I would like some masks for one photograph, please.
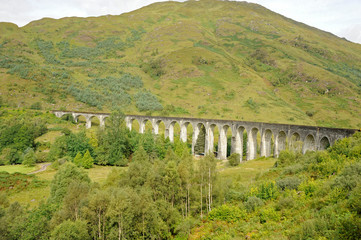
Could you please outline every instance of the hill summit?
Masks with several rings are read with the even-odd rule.
[[[20,28],[10,23],[0,23],[0,101],[11,107],[35,107],[46,109],[60,109],[98,111],[110,111],[114,108],[122,108],[125,113],[136,114],[176,115],[198,117],[313,125],[332,127],[361,128],[361,46],[328,33],[279,15],[259,5],[245,2],[203,0],[197,1],[156,3],[122,15],[81,18],[73,17],[56,20],[47,18],[32,22]]]

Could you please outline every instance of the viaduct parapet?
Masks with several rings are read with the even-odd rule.
[[[174,140],[174,127],[177,122],[180,127],[180,141],[187,142],[187,125],[191,125],[193,129],[192,140],[192,153],[195,153],[194,149],[200,132],[203,126],[205,129],[205,153],[214,152],[214,146],[215,128],[218,127],[218,147],[217,158],[222,159],[227,159],[227,132],[230,128],[232,134],[231,143],[231,153],[239,153],[242,161],[243,151],[243,133],[247,132],[247,143],[246,160],[251,160],[256,158],[259,149],[260,156],[270,157],[273,152],[273,157],[278,157],[280,152],[288,148],[292,150],[305,152],[323,150],[334,144],[336,140],[350,136],[358,130],[354,129],[347,129],[297,125],[281,124],[241,121],[193,118],[152,116],[126,115],[125,119],[127,127],[131,130],[133,121],[139,122],[139,132],[144,134],[147,121],[151,122],[153,134],[159,134],[159,124],[164,122],[165,130],[164,134],[172,143]],[[98,113],[67,111],[51,111],[58,117],[68,114],[72,116],[76,123],[79,116],[84,116],[86,120],[86,128],[91,128],[91,120],[95,117],[99,119],[100,127],[105,127],[105,119],[111,115],[108,113]],[[260,135],[260,150],[258,147],[258,132]]]

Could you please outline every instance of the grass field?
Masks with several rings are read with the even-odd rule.
[[[50,192],[50,183],[57,171],[50,167],[48,167],[45,171],[35,174],[40,180],[45,180],[49,183],[43,187],[34,188],[27,190],[10,194],[8,197],[10,202],[14,202],[17,201],[21,204],[25,206],[29,205],[30,208],[36,207],[42,201],[46,201],[49,196]],[[92,168],[85,170],[88,174],[92,182],[102,184],[106,179],[108,175],[113,168],[118,168],[120,167],[106,166],[96,166]],[[37,169],[37,167],[27,168],[21,165],[14,165],[10,166],[0,166],[0,171],[6,171],[10,173],[17,172],[26,173],[31,172]],[[121,169],[126,169],[125,167]]]
[[[0,166],[0,171],[4,171],[9,173],[13,173],[17,172],[22,173],[29,173],[34,171],[41,167],[39,166],[41,165],[37,165],[33,167],[29,167],[22,165],[7,165],[3,166]]]

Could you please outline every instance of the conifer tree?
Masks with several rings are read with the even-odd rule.
[[[194,150],[196,154],[206,153],[205,152],[205,137],[206,133],[205,128],[202,124],[202,126],[199,133],[197,138],[196,143]]]
[[[82,166],[83,155],[79,152],[78,152],[73,161],[75,165],[79,167]]]
[[[82,159],[82,166],[86,169],[92,168],[94,163],[94,159],[91,156],[89,151],[87,150]]]

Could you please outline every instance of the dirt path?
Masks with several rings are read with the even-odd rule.
[[[46,163],[48,164],[42,164],[41,168],[38,170],[34,171],[30,173],[27,174],[35,174],[46,170],[49,165],[51,165],[51,163]]]

